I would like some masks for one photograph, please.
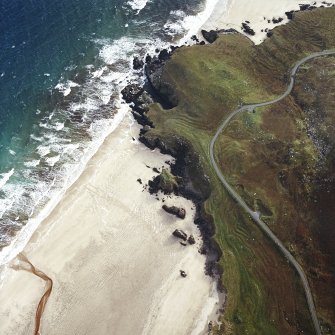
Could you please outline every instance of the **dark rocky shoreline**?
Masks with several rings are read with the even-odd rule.
[[[141,126],[139,140],[150,149],[159,149],[162,154],[168,154],[175,158],[175,163],[170,165],[172,173],[178,181],[178,187],[174,187],[172,192],[192,201],[195,205],[196,212],[194,223],[198,226],[201,233],[203,245],[200,252],[206,255],[206,274],[221,279],[222,271],[218,263],[223,253],[213,238],[215,232],[215,226],[212,217],[205,212],[204,203],[211,193],[209,181],[202,171],[199,162],[199,157],[194,153],[190,144],[180,138],[174,138],[170,141],[157,137],[153,138],[145,136],[149,129],[156,127],[147,115],[151,103],[159,103],[163,109],[170,109],[177,106],[178,102],[172,94],[172,88],[168,87],[162,87],[160,80],[161,71],[166,62],[179,47],[172,46],[171,50],[165,49],[161,50],[157,56],[151,56],[147,55],[143,63],[143,69],[146,76],[145,84],[142,86],[131,84],[124,88],[122,92],[124,100],[130,105],[134,117]],[[201,175],[202,183],[204,186],[202,190],[197,190],[193,185],[191,169],[197,169],[197,174]],[[204,43],[193,37],[196,41],[196,45],[203,45]],[[221,284],[221,280],[218,280],[219,291],[223,291]],[[135,59],[134,64],[139,65],[138,59]],[[157,185],[152,193],[158,192]],[[160,189],[163,193],[167,190]],[[193,238],[189,244],[193,244]],[[235,32],[233,29],[228,32]]]

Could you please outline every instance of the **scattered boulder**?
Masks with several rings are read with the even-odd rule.
[[[142,182],[141,178],[138,178],[137,181],[138,182],[141,184],[142,184]]]
[[[194,35],[191,37],[191,41],[192,40],[197,43],[199,43],[199,40],[196,35]]]
[[[251,36],[255,35],[255,31],[251,28],[250,27],[247,23],[243,22],[242,25],[242,30],[247,34],[251,35]]]
[[[273,32],[271,30],[266,33],[268,34],[266,34],[269,39],[273,34]]]
[[[180,274],[183,278],[187,277],[187,273],[185,271],[181,270],[180,269]]]
[[[187,244],[185,242],[181,241],[180,243],[182,246],[186,246]]]
[[[208,31],[204,30],[201,30],[201,32],[204,38],[208,43],[212,43],[215,42],[218,37],[218,32],[213,30]]]
[[[174,236],[181,239],[185,241],[187,240],[187,235],[184,231],[177,229],[172,233],[173,235]]]
[[[275,24],[279,23],[283,21],[283,18],[279,17],[278,19],[274,18],[272,20],[273,23]]]
[[[196,243],[195,239],[193,235],[190,235],[188,239],[188,243],[191,245],[195,244]]]
[[[176,216],[181,219],[184,219],[186,215],[186,212],[184,208],[179,208],[175,206],[172,206],[170,207],[166,205],[163,205],[162,208],[167,212]]]
[[[144,61],[139,58],[140,57],[135,56],[133,59],[133,69],[138,70],[138,69],[142,69],[144,65]]]
[[[157,173],[161,173],[160,172],[155,166],[152,170],[153,170],[153,172]]]

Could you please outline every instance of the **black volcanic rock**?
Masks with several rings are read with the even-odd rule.
[[[306,10],[310,8],[310,5],[308,4],[300,4],[299,6],[301,11],[302,11]]]
[[[275,24],[279,23],[283,21],[283,18],[279,17],[278,19],[274,18],[272,20],[273,23]]]
[[[191,40],[196,41],[194,42],[199,43],[199,40],[196,35],[193,35],[191,38]]]
[[[285,14],[289,20],[292,20],[294,15],[294,11],[292,10],[293,11],[285,12]]]
[[[273,34],[274,33],[270,30],[271,31],[268,31],[266,35],[268,36],[266,37],[271,37]]]
[[[250,27],[247,23],[243,22],[242,25],[242,29],[245,33],[253,36],[254,34],[255,36],[255,31],[251,28]]]
[[[162,79],[162,75],[163,67],[167,60],[171,58],[171,54],[165,49],[160,52],[158,57],[151,58],[151,61],[146,63],[145,69],[145,73],[148,80],[148,86],[149,92],[152,97],[154,101],[160,103],[164,109],[171,109],[178,105],[178,99],[172,85]]]
[[[218,32],[213,30],[208,31],[204,30],[201,30],[201,32],[203,36],[208,43],[212,43],[215,42],[218,37]]]
[[[139,59],[139,57],[135,56],[133,59],[133,69],[137,70],[143,68],[144,64],[143,60]]]
[[[185,241],[187,240],[187,235],[184,231],[177,229],[172,233],[173,235],[174,236],[181,239]]]
[[[164,50],[161,50],[158,56],[158,58],[159,60],[164,62],[168,60],[170,58],[170,54],[168,50],[166,49],[162,49]]]
[[[145,59],[145,63],[147,64],[151,63],[152,59],[153,58],[149,55],[147,55]]]
[[[180,269],[180,274],[183,278],[187,277],[187,275],[185,271],[181,270]]]
[[[188,243],[191,245],[195,244],[196,243],[195,239],[193,235],[190,235],[188,239]]]
[[[237,30],[233,28],[228,28],[230,29],[222,29],[218,30],[218,33],[222,34],[221,33],[225,34],[234,33],[238,33],[238,32]]]
[[[162,207],[166,212],[174,215],[181,219],[184,219],[186,215],[186,212],[184,208],[179,208],[175,206],[172,206],[170,207],[166,205],[163,205]]]
[[[135,84],[131,84],[131,85],[126,86],[121,92],[124,100],[128,103],[132,102],[142,94],[144,90],[141,86]]]

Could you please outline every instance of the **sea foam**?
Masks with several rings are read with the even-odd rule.
[[[0,182],[0,189],[2,189],[6,184],[9,180],[10,178],[14,173],[14,169],[12,168],[11,170],[6,173],[0,174],[1,177]]]

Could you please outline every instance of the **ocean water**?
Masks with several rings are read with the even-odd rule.
[[[67,189],[80,174],[88,160],[95,152],[106,136],[116,128],[127,108],[120,96],[120,92],[127,83],[143,81],[143,73],[132,69],[132,61],[134,54],[144,58],[147,53],[154,54],[157,47],[164,47],[171,43],[182,44],[194,34],[213,10],[216,0],[114,0],[59,0],[55,1],[39,0],[0,0],[0,265],[6,263],[20,251],[40,222],[53,208]]]

